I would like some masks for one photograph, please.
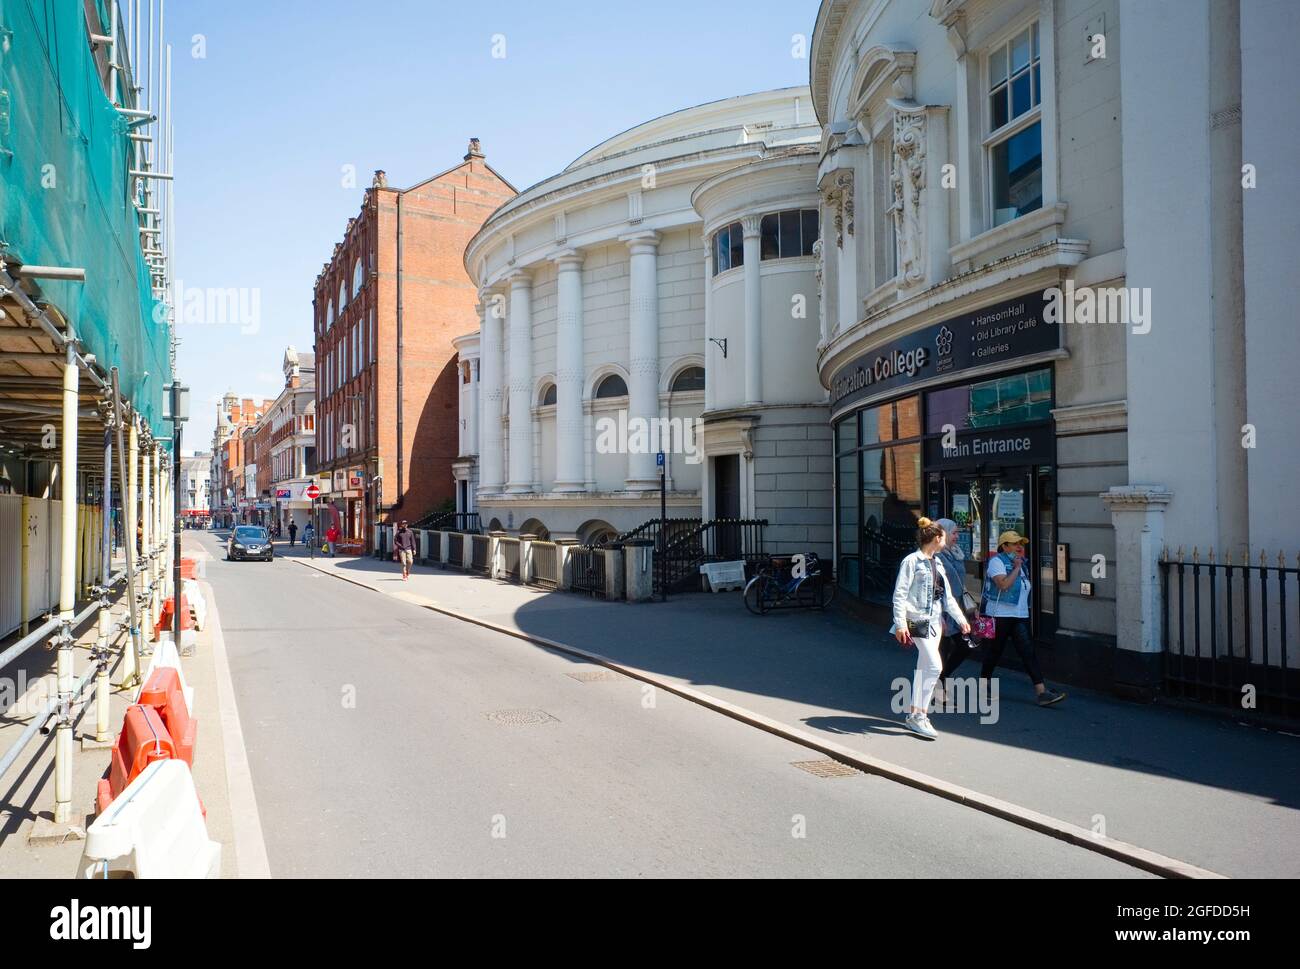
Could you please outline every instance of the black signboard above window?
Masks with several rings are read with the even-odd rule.
[[[1059,324],[1044,321],[1045,297],[1039,291],[976,310],[921,329],[887,345],[868,352],[834,373],[830,384],[832,410],[892,390],[902,390],[922,380],[1054,350],[1060,347]]]

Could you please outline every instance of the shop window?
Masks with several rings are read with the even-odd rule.
[[[860,533],[858,483],[858,454],[854,452],[839,458],[837,470],[837,537],[838,559],[836,567],[836,579],[841,589],[855,596],[861,596],[859,546]],[[841,422],[840,428],[857,426],[853,420]]]
[[[714,235],[714,256],[713,275],[744,265],[743,246],[743,231],[740,222],[734,222],[720,230]]]
[[[857,422],[856,418],[851,416],[838,422],[836,426],[836,453],[841,454],[858,447]]]
[[[860,438],[864,446],[918,437],[921,435],[919,396],[913,395],[877,407],[865,409],[860,412],[861,432]]]
[[[991,51],[988,60],[988,148],[994,225],[1000,225],[1042,207],[1042,123],[1036,120],[1041,112],[1041,73],[1038,24],[1034,23]]]
[[[861,480],[861,596],[870,601],[884,604],[890,601],[897,569],[901,560],[915,549],[916,520],[921,514],[921,445],[914,443],[862,451]]]
[[[812,255],[813,246],[819,237],[819,212],[815,209],[784,211],[763,216],[760,227],[760,251],[762,260]]]
[[[943,433],[946,424],[960,430],[972,429],[1046,420],[1050,417],[1053,389],[1052,372],[1049,368],[1010,375],[986,381],[933,391],[927,394],[926,409],[926,432],[934,434]]]
[[[627,386],[622,377],[616,374],[605,376],[598,386],[594,395],[596,399],[605,399],[623,397],[627,396]]]
[[[674,378],[670,391],[674,393],[705,390],[705,370],[700,367],[688,367],[683,370]]]

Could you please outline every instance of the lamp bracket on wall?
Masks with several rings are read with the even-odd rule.
[[[709,338],[710,342],[715,343],[721,349],[723,358],[727,359],[727,338]]]

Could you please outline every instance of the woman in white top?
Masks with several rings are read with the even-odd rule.
[[[1025,564],[1025,539],[1014,531],[1005,531],[998,538],[998,553],[988,561],[984,591],[984,614],[995,619],[995,634],[988,646],[981,674],[985,681],[992,675],[1008,639],[1013,642],[1030,677],[1040,706],[1049,706],[1064,699],[1066,694],[1046,688],[1029,630],[1029,608],[1031,585]]]
[[[893,596],[893,625],[891,632],[900,644],[917,646],[918,656],[913,685],[912,702],[905,724],[909,730],[927,739],[937,739],[937,734],[928,718],[928,710],[942,666],[939,647],[943,632],[942,618],[945,613],[954,620],[963,633],[969,633],[970,627],[936,558],[936,553],[944,546],[945,534],[942,527],[923,517],[918,522],[917,542],[918,550],[907,556],[900,565]]]

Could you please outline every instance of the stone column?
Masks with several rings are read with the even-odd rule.
[[[714,369],[720,358],[716,352],[719,348],[711,342],[715,335],[712,318],[713,240],[706,235],[703,240],[705,256],[704,263],[704,324],[705,340],[704,351],[706,379],[705,388],[705,403],[704,408],[706,412],[714,409],[716,396],[715,391]]]
[[[643,232],[622,238],[630,250],[629,336],[629,373],[628,420],[644,419],[647,429],[658,414],[658,386],[659,372],[658,349],[657,250],[659,240],[658,232]],[[654,452],[645,447],[635,453],[629,448],[626,485],[629,490],[650,490],[659,488]]]
[[[515,494],[532,492],[533,483],[533,424],[532,420],[533,386],[532,363],[531,274],[526,271],[518,270],[510,275],[509,336],[510,340],[508,377],[510,418],[509,431],[509,475],[505,491]]]
[[[763,399],[762,376],[762,324],[760,271],[761,265],[760,232],[761,220],[759,216],[753,215],[742,218],[744,263],[744,318],[745,402],[747,406],[761,404]]]
[[[481,317],[480,346],[480,374],[479,467],[480,471],[479,492],[485,494],[500,493],[504,484],[504,473],[502,428],[503,382],[502,353],[503,300],[496,294],[485,292],[479,306]]]
[[[567,250],[553,257],[557,267],[557,344],[555,369],[557,388],[556,427],[556,476],[554,490],[558,492],[580,492],[585,490],[584,444],[584,423],[582,401],[585,368],[584,361],[582,254],[573,250]]]
[[[1158,563],[1164,541],[1164,515],[1173,495],[1161,485],[1130,485],[1113,487],[1100,495],[1111,514],[1115,533],[1116,619],[1117,646],[1114,681],[1117,692],[1149,700],[1160,686],[1165,612]]]

